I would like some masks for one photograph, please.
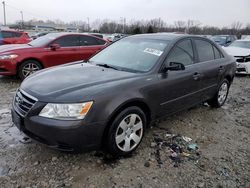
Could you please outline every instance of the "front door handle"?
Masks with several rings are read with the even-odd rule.
[[[224,71],[224,67],[222,66],[220,66],[218,70],[220,71],[218,72],[223,72]]]
[[[201,74],[197,72],[196,71],[193,75],[193,79],[197,81],[200,80]]]

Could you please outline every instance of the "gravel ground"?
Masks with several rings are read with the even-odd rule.
[[[219,109],[213,109],[205,105],[199,106],[172,116],[163,121],[158,123],[147,131],[143,141],[141,145],[133,155],[127,158],[117,159],[109,159],[100,152],[83,153],[75,155],[52,150],[35,142],[25,143],[20,142],[23,136],[11,122],[10,106],[14,93],[20,82],[12,78],[6,77],[0,77],[0,187],[86,187],[90,188],[99,187],[206,187],[250,187],[250,109],[250,77],[236,77],[230,91],[228,99],[225,105]],[[198,147],[197,154],[198,158],[195,159],[183,158],[177,166],[169,157],[169,150],[165,147],[160,147],[159,142],[155,142],[155,138],[166,139],[166,133],[178,134],[192,138],[192,142],[197,143]]]

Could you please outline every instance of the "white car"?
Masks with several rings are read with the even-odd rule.
[[[245,39],[241,40],[237,40],[232,43],[232,44],[227,47],[224,47],[224,49],[228,54],[233,56],[236,58],[237,66],[237,74],[250,74],[250,39]]]

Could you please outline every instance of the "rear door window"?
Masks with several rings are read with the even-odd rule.
[[[67,47],[80,46],[79,39],[80,38],[76,35],[68,35],[70,36],[65,36],[61,37],[58,39],[57,39],[52,43],[58,44],[62,47]]]
[[[99,44],[99,45],[103,45],[107,42],[106,41],[99,39],[95,38]]]
[[[194,41],[196,46],[198,55],[200,62],[202,62],[214,60],[214,52],[212,44],[204,40],[199,39],[195,39]]]
[[[223,56],[221,52],[214,46],[213,45],[214,54],[214,58],[217,59],[223,58]]]
[[[22,33],[17,32],[13,32],[13,36],[17,38],[21,37]]]
[[[181,63],[185,65],[185,66],[190,65],[194,63],[193,57],[194,57],[193,49],[191,40],[187,39],[177,43],[177,44],[170,53],[170,54],[167,59],[167,65],[169,65],[171,61],[172,62]]]
[[[80,35],[80,45],[83,46],[88,46],[101,45],[99,41],[99,39],[97,39],[94,37],[82,35],[81,37]]]

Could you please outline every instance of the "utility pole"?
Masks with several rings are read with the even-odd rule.
[[[122,32],[124,35],[125,31],[126,19],[125,17],[124,17],[120,17],[122,24]]]
[[[88,27],[88,33],[90,31],[89,18],[90,17],[87,17]]]
[[[124,20],[123,25],[123,34],[125,34],[125,30],[126,22],[126,18],[124,16],[124,19],[123,22]]]
[[[20,11],[21,15],[21,19],[22,21],[21,25],[22,29],[24,28],[24,24],[23,15],[23,11]]]
[[[3,4],[3,8],[4,18],[4,26],[6,26],[6,16],[5,5],[5,1],[3,1],[2,4]]]

